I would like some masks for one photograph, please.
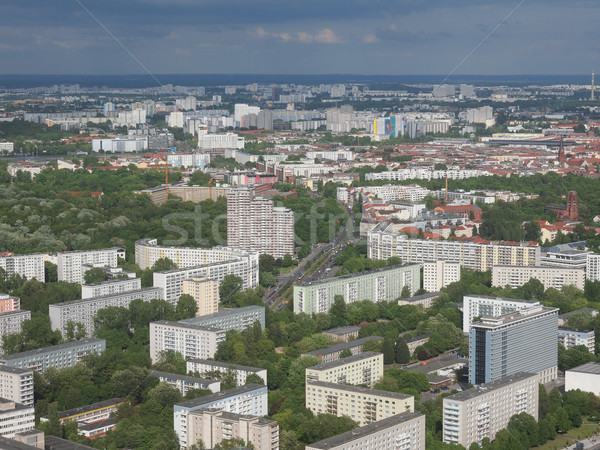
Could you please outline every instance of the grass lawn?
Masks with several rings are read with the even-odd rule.
[[[579,439],[583,439],[596,433],[599,431],[598,425],[592,424],[585,424],[580,427],[576,429],[571,429],[562,436],[566,436],[570,438]]]
[[[535,449],[546,450],[556,450],[563,449],[567,444],[570,445],[574,444],[576,442],[575,440],[567,439],[563,439],[559,437],[555,439],[547,442],[542,446],[538,447],[535,447]]]
[[[291,265],[293,266],[287,267],[283,267],[279,268],[280,274],[281,275],[287,274],[288,273],[297,266]]]
[[[567,444],[572,445],[578,440],[583,439],[596,433],[599,431],[598,425],[592,424],[585,424],[580,427],[575,429],[572,429],[565,433],[539,447],[535,447],[536,449],[547,450],[556,450],[564,448]]]

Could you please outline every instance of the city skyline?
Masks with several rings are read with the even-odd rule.
[[[4,4],[0,30],[0,56],[4,61],[0,74],[45,74],[222,73],[334,74],[466,74],[579,74],[592,72],[600,48],[591,38],[599,15],[593,1],[583,0],[568,3],[536,0],[489,5],[482,5],[470,0],[449,5],[445,2],[399,2],[392,4],[331,1],[324,5],[281,4],[265,0],[250,3],[234,1],[229,3],[180,1],[165,3],[143,0],[118,4],[112,1],[97,3],[81,0],[34,4],[10,0]],[[561,56],[561,65],[556,64],[556,55]]]

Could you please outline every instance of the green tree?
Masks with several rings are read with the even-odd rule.
[[[48,415],[47,413],[48,420],[45,426],[45,433],[53,436],[62,437],[62,429],[58,412],[58,402],[54,402],[48,405]]]
[[[159,272],[171,270],[177,268],[177,266],[171,259],[167,258],[159,258],[154,264],[151,269],[152,272]]]
[[[394,349],[395,361],[400,364],[407,364],[410,360],[410,352],[405,340],[404,340],[402,336],[398,336],[395,345]]]
[[[338,326],[347,325],[347,305],[342,295],[335,295],[333,304],[330,309],[329,313],[331,317],[331,323],[334,327]]]
[[[70,320],[66,323],[65,332],[65,339],[68,341],[72,341],[79,340],[85,338],[87,333],[83,324],[79,322],[74,322]]]
[[[343,350],[342,351],[340,354],[340,359],[352,356],[352,353],[350,349],[347,348]]]
[[[392,340],[386,337],[383,341],[381,348],[381,352],[383,353],[384,363],[385,364],[393,364],[395,359],[394,356],[394,345]]]
[[[221,303],[226,304],[232,304],[234,295],[238,292],[242,290],[243,286],[243,280],[238,276],[232,274],[228,274],[222,280],[219,288],[219,292]]]
[[[539,300],[543,299],[544,292],[545,290],[543,285],[538,279],[532,278],[521,287],[524,297],[528,300],[535,299]]]
[[[84,280],[85,284],[90,284],[102,282],[106,281],[107,278],[106,273],[103,268],[93,268],[86,271],[84,275]]]
[[[171,407],[182,399],[182,396],[179,390],[170,386],[170,385],[164,382],[160,382],[157,386],[153,388],[148,391],[148,398],[153,400],[157,402],[162,407]]]
[[[409,298],[411,295],[411,291],[409,286],[407,285],[405,285],[402,289],[400,296],[401,299]]]
[[[182,294],[179,299],[175,311],[176,319],[179,320],[195,317],[198,310],[197,304],[194,298],[190,295],[186,294]]]
[[[525,234],[524,238],[528,241],[536,241],[540,238],[541,234],[541,229],[539,223],[535,221],[532,221],[525,223],[524,228]]]
[[[258,375],[254,373],[252,373],[246,376],[245,384],[250,384],[252,383],[264,385],[265,384],[263,378]]]
[[[259,257],[259,271],[262,272],[274,272],[272,271],[276,268],[275,265],[275,259],[272,255],[266,254],[261,254]]]
[[[47,283],[54,282],[58,282],[57,265],[50,262],[51,261],[46,261],[44,262],[45,270],[45,282]]]
[[[242,438],[232,438],[230,439],[224,439],[218,443],[214,446],[214,450],[233,450],[242,448],[251,450],[255,450],[254,445],[249,442],[244,441]]]

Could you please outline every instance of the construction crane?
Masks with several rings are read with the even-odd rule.
[[[209,198],[212,199],[212,184],[213,180],[212,176],[209,180],[208,184],[209,190]]]

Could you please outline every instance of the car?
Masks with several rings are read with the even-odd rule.
[[[441,386],[441,390],[448,390],[448,387],[444,387],[446,386],[442,387]]]

